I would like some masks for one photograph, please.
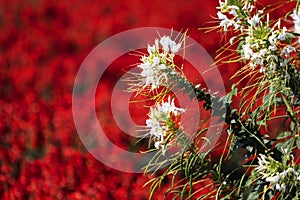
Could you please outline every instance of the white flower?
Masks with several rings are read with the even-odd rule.
[[[294,29],[295,33],[300,33],[300,14],[298,10],[298,14],[295,8],[293,14],[289,15],[292,17],[294,25]],[[298,42],[300,42],[300,38],[299,36]]]
[[[222,11],[223,8],[227,6],[227,0],[223,0],[225,1],[223,2],[220,0],[219,1],[219,5],[221,6],[217,7],[217,9],[221,9]]]
[[[250,62],[249,64],[251,69],[254,70],[254,69],[256,66],[257,65],[253,62]]]
[[[238,30],[240,28],[242,33],[243,30],[243,28],[244,27],[240,26],[240,23],[239,25],[236,21],[234,24],[234,30]]]
[[[244,55],[244,57],[247,61],[248,60],[253,56],[253,51],[252,51],[250,43],[246,43],[246,44],[242,46],[243,51]]]
[[[280,176],[278,175],[276,175],[272,177],[268,177],[265,179],[268,183],[269,181],[270,183],[275,185],[276,184],[277,184],[280,179]]]
[[[296,10],[297,9],[294,9],[293,14],[290,15],[292,18],[294,22],[295,30],[296,32],[296,30],[300,30],[300,15],[298,10],[298,14]]]
[[[153,65],[157,65],[160,64],[160,58],[158,57],[154,57],[153,60]]]
[[[296,49],[293,47],[289,45],[288,45],[284,47],[281,52],[281,56],[285,55],[285,56],[289,57],[291,52],[296,52]]]
[[[155,39],[155,44],[152,46],[151,47],[148,43],[148,47],[147,50],[149,54],[150,55],[154,54],[157,50],[158,53],[159,50],[158,39]]]
[[[287,28],[285,27],[283,27],[281,34],[280,32],[277,38],[282,41],[286,40],[286,34]]]
[[[253,53],[251,59],[251,61],[255,63],[257,65],[263,65],[263,60],[260,55],[259,53]]]
[[[235,17],[238,16],[237,11],[238,9],[239,11],[239,7],[233,5],[226,7],[231,10],[230,11],[229,14],[231,14]]]
[[[285,171],[288,173],[296,173],[295,169],[290,167],[291,168],[289,168]]]
[[[185,111],[185,109],[176,107],[174,101],[174,99],[171,100],[170,95],[168,98],[168,102],[163,102],[161,106],[159,107],[158,108],[159,111],[165,113],[172,113],[176,116],[178,116],[180,113]]]
[[[225,32],[229,29],[227,28],[231,26],[236,23],[232,20],[229,20],[226,15],[225,16],[222,12],[218,11],[217,15],[219,19],[220,21],[221,19],[220,25],[218,26],[223,27],[223,29]]]
[[[142,69],[142,72],[140,74],[143,79],[142,80],[142,84],[144,84],[144,86],[151,86],[151,90],[158,88],[163,85],[168,81],[167,73],[166,73],[162,70],[166,69],[166,66],[163,64],[158,65],[158,59],[154,59],[152,65],[150,62],[146,61],[146,62],[139,65],[137,66]]]
[[[142,63],[137,66],[143,71],[138,75],[140,82],[137,86],[142,86],[142,89],[146,87],[151,86],[151,90],[157,89],[161,86],[167,86],[168,78],[168,73],[171,73],[166,71],[168,62],[171,62],[170,59],[173,59],[174,55],[181,47],[181,43],[177,44],[172,40],[171,40],[169,36],[163,36],[160,40],[156,39],[154,45],[148,45],[147,52],[148,50],[148,56],[144,55],[141,59]],[[165,52],[160,52],[160,45],[160,44]]]
[[[181,47],[181,43],[171,46],[171,52],[174,54],[178,52]]]
[[[172,40],[171,40],[169,36],[163,36],[160,40],[160,44],[162,45],[164,52],[164,53],[168,53],[170,51],[174,54],[178,52],[178,51],[181,47],[181,43],[177,44]]]
[[[266,62],[274,61],[274,59],[277,63],[278,61],[278,57],[277,56],[272,54],[273,55],[268,55],[266,59],[268,61]]]
[[[165,155],[167,148],[166,150],[166,146],[165,146],[163,141],[158,141],[154,143],[154,147],[157,149],[161,149],[162,150],[162,154]]]
[[[169,46],[170,40],[169,36],[164,36],[160,39],[160,43],[162,46],[165,54],[166,53],[169,51]]]
[[[150,137],[154,139],[155,142],[154,145],[156,149],[162,149],[162,153],[165,154],[166,149],[165,148],[165,142],[164,140],[170,130],[167,121],[171,118],[172,114],[174,116],[178,116],[180,113],[185,112],[185,109],[176,107],[174,101],[174,99],[171,100],[170,95],[167,102],[163,102],[160,104],[156,104],[155,107],[151,107],[148,115],[149,119],[146,120],[146,127],[150,129],[149,133]]]
[[[259,52],[259,56],[262,57],[266,55],[268,51],[267,49],[261,49]]]
[[[253,5],[249,2],[250,3],[244,3],[244,5],[242,9],[245,10],[249,10],[249,12],[253,12],[251,11],[256,7]]]
[[[276,45],[270,45],[268,49],[271,51],[276,51],[278,49]]]
[[[222,13],[223,12],[218,11],[217,14],[218,18],[221,20],[228,19],[227,16]]]
[[[265,73],[265,67],[261,66],[260,71],[260,73]]]
[[[249,64],[251,69],[254,69],[257,65],[261,65],[260,72],[263,73],[265,72],[264,61],[264,57],[268,52],[268,50],[266,49],[262,49],[259,51],[254,53],[252,49],[252,47],[248,41],[246,44],[242,46],[243,58],[247,60],[250,60],[250,62]],[[259,46],[258,46],[255,48],[259,48]],[[255,45],[256,44],[252,45],[255,46]]]
[[[255,169],[260,172],[261,171],[265,170],[265,169],[267,166],[269,162],[270,161],[265,160],[268,158],[265,156],[266,155],[260,154],[258,158],[258,162],[259,166]]]
[[[147,50],[150,55],[154,53],[156,49],[154,45],[152,46],[148,45],[148,46]]]
[[[272,32],[272,33],[271,37],[270,35],[268,39],[270,43],[270,45],[268,49],[271,51],[276,51],[278,49],[277,46],[278,39],[277,34],[276,32]]]
[[[258,14],[254,15],[251,19],[250,17],[247,21],[251,26],[255,26],[255,25],[259,24],[260,20],[259,15]]]
[[[232,16],[237,16],[237,14],[236,10],[232,9],[229,13],[230,14],[234,15]]]
[[[258,24],[260,21],[259,15],[258,14],[254,15],[254,17],[252,19],[252,20],[254,24]]]
[[[273,31],[270,37],[269,35],[269,39],[268,39],[271,45],[276,45],[277,39],[276,33],[274,32]]]
[[[283,191],[284,192],[286,188],[286,186],[283,182],[282,184],[276,184],[276,190],[281,191]]]
[[[272,190],[285,191],[288,183],[291,181],[295,181],[295,180],[297,176],[297,180],[299,180],[299,174],[294,168],[290,167],[283,171],[279,172],[279,167],[274,165],[274,164],[279,164],[280,166],[280,163],[275,163],[277,162],[270,157],[268,157],[260,154],[259,158],[258,156],[258,160],[259,166],[255,169],[263,176],[261,177],[265,179],[265,181],[270,183],[270,187]]]

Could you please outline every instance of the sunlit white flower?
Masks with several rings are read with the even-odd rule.
[[[289,57],[290,55],[290,53],[295,52],[296,52],[296,49],[293,47],[289,45],[288,45],[284,47],[281,52],[281,56],[284,56],[282,55]]]
[[[151,46],[148,44],[147,50],[149,54],[150,55],[154,54],[154,53],[159,51],[159,48],[158,39],[155,39],[155,44]]]
[[[268,39],[270,44],[270,45],[268,49],[268,50],[272,51],[276,51],[278,49],[277,46],[278,41],[278,37],[276,32],[272,32],[271,37],[270,35]]]
[[[243,5],[242,9],[245,10],[249,10],[249,12],[253,12],[251,11],[256,7],[249,2],[245,2]]]
[[[270,184],[274,184],[278,183],[279,179],[280,181],[280,176],[278,175],[274,175],[276,176],[268,177],[265,179],[266,181],[272,183]]]
[[[270,45],[268,49],[271,51],[276,51],[278,49],[276,45]]]
[[[150,61],[146,61],[137,66],[142,69],[142,72],[140,74],[143,79],[142,79],[144,86],[151,86],[152,91],[153,90],[160,87],[161,86],[168,81],[167,73],[163,71],[167,68],[165,65],[166,64],[159,64],[158,59],[154,59],[152,64]]]
[[[267,159],[265,155],[261,154],[260,155],[258,158],[258,163],[259,165],[257,169],[259,172],[262,168],[263,167],[270,162],[268,161],[267,160]]]
[[[284,170],[280,169],[282,165],[282,164],[277,161],[276,161],[270,157],[266,157],[265,155],[260,154],[258,158],[258,162],[259,166],[256,169],[262,176],[263,179],[270,184],[270,188],[273,190],[283,191],[283,193],[286,189],[288,183],[292,181],[298,181],[300,180],[299,176],[299,172],[297,171],[292,167],[288,167],[288,168]]]
[[[261,65],[260,72],[261,73],[265,73],[266,68],[262,66]]]
[[[263,57],[267,54],[268,50],[266,49],[261,49],[259,52],[259,56],[262,57]]]
[[[291,14],[291,16],[293,20],[294,25],[294,29],[295,33],[300,33],[300,14],[298,10],[298,14],[295,8],[293,14]],[[299,36],[298,42],[300,42],[300,38]]]
[[[286,59],[281,62],[280,63],[280,67],[287,67],[288,65],[288,61]]]
[[[251,19],[250,17],[247,21],[251,26],[255,26],[255,25],[259,24],[260,20],[259,15],[258,14],[254,15]]]
[[[169,36],[164,36],[159,39],[155,39],[154,45],[148,45],[147,49],[148,55],[144,55],[141,59],[142,63],[137,66],[142,70],[140,74],[137,75],[139,83],[136,85],[142,89],[149,87],[152,91],[162,86],[168,86],[168,73],[173,70],[171,66],[170,68],[168,64],[172,64],[172,60],[174,56],[178,51],[181,47],[181,43],[177,44],[172,40],[171,40]],[[161,46],[164,52],[161,52],[160,44]],[[167,68],[169,70],[167,73]]]
[[[217,7],[217,9],[221,9],[221,10],[225,8],[226,7],[228,3],[227,0],[223,0],[225,1],[223,2],[220,0],[219,1],[219,7]]]
[[[175,41],[171,40],[169,36],[163,36],[160,40],[160,44],[162,45],[164,52],[164,53],[168,53],[170,51],[174,54],[178,52],[181,47],[181,43],[176,44]]]
[[[251,61],[257,65],[263,65],[263,60],[259,53],[253,53],[251,59]]]
[[[275,61],[278,62],[278,56],[271,54],[273,55],[268,55],[266,59],[267,62]]]
[[[278,38],[278,39],[282,41],[286,40],[286,34],[287,28],[285,27],[284,26],[281,33],[279,33]]]
[[[223,27],[223,30],[226,32],[230,26],[234,25],[235,22],[232,20],[228,19],[228,17],[222,13],[223,12],[218,11],[217,15],[219,19],[220,21],[221,19],[220,26],[221,27]]]
[[[286,188],[286,186],[283,182],[282,184],[276,184],[276,190],[281,191],[283,191],[284,192]]]
[[[163,102],[160,104],[156,104],[155,107],[151,107],[148,116],[149,117],[146,121],[146,127],[150,129],[149,134],[151,138],[155,141],[154,145],[156,149],[163,149],[162,153],[164,154],[166,149],[165,148],[165,138],[170,130],[169,126],[166,122],[171,119],[172,116],[178,116],[183,112],[185,112],[185,109],[176,107],[174,101],[174,99],[171,100],[170,95],[167,102]]]
[[[251,50],[251,46],[250,43],[246,43],[246,44],[242,46],[243,54],[244,54],[244,58],[247,60],[249,60],[253,55],[254,54],[252,48]]]
[[[238,9],[239,11],[239,7],[233,5],[226,7],[230,10],[229,13],[230,15],[231,13],[234,17],[238,16],[237,11]]]
[[[153,65],[157,65],[160,64],[160,58],[158,57],[154,57],[153,60]]]

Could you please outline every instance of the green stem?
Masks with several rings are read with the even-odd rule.
[[[281,93],[281,96],[286,106],[289,113],[290,113],[291,119],[291,120],[295,122],[296,126],[296,130],[298,130],[299,126],[299,120],[298,122],[297,117],[295,113],[291,107],[291,106],[288,102],[288,101],[285,96]],[[296,137],[300,136],[299,135],[299,133],[297,133]]]

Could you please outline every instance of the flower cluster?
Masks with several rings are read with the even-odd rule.
[[[161,104],[156,104],[155,107],[151,107],[148,115],[149,119],[146,120],[146,127],[150,129],[149,134],[151,138],[155,141],[154,145],[156,149],[162,149],[162,153],[165,154],[167,145],[165,140],[168,136],[176,131],[174,128],[174,122],[173,117],[177,117],[183,112],[185,112],[185,109],[176,107],[174,103],[174,99],[171,100],[171,99],[170,95],[167,102],[161,102]]]
[[[230,43],[233,44],[233,41],[240,37],[241,43],[241,47],[240,52],[242,61],[243,60],[249,61],[249,65],[251,69],[258,67],[260,67],[260,72],[265,73],[268,67],[267,71],[273,71],[280,67],[284,67],[287,63],[284,63],[290,56],[292,52],[296,52],[296,49],[288,45],[281,44],[288,41],[295,36],[293,34],[289,33],[286,27],[281,28],[280,18],[276,24],[271,26],[271,22],[269,20],[269,14],[264,14],[264,10],[259,10],[255,13],[255,6],[249,2],[242,5],[236,4],[230,4],[226,1],[224,2],[220,2],[220,10],[217,14],[220,21],[220,27],[222,27],[224,31],[227,31],[230,26],[234,26],[234,30],[240,30],[240,36],[235,36],[230,39]],[[296,22],[297,18],[295,12],[292,16]],[[227,15],[233,16],[229,20]]]
[[[267,9],[258,10],[254,1],[220,1],[218,16],[220,22],[219,27],[227,30],[232,30],[235,34],[229,41],[231,46],[237,44],[236,54],[238,55],[235,59],[231,59],[230,62],[242,62],[247,64],[236,73],[244,76],[249,76],[249,88],[257,91],[257,96],[261,95],[258,91],[263,89],[270,98],[267,98],[270,106],[278,94],[290,97],[287,102],[294,102],[293,96],[299,96],[300,87],[298,81],[300,72],[297,63],[298,58],[297,55],[298,50],[294,46],[293,40],[297,35],[297,31],[299,31],[299,17],[296,8],[291,16],[294,22],[294,32],[289,31],[293,29],[282,25],[282,19],[270,20],[270,11]],[[226,23],[224,26],[225,20],[229,19],[230,23]],[[235,25],[232,27],[228,25]]]
[[[148,45],[147,51],[149,55],[144,55],[141,59],[142,63],[137,66],[143,71],[140,74],[140,81],[139,85],[143,87],[140,88],[151,87],[152,91],[162,86],[167,86],[168,82],[168,69],[174,69],[173,59],[175,55],[181,47],[181,43],[176,44],[173,40],[171,40],[169,36],[163,36],[160,40],[156,39],[153,46]],[[162,47],[162,52],[160,48],[160,47]]]
[[[282,163],[275,160],[271,157],[270,156],[266,157],[266,156],[262,154],[258,157],[259,165],[256,169],[262,176],[261,178],[263,179],[270,184],[270,188],[273,190],[277,190],[281,192],[285,192],[287,188],[291,189],[296,184],[299,188],[300,182],[300,171],[295,169],[293,165],[288,165],[286,166]],[[293,162],[293,156],[289,156],[292,160]]]
[[[260,24],[260,15],[264,12],[260,9],[257,13],[252,16],[251,15],[255,9],[255,7],[250,1],[242,3],[240,2],[234,2],[226,0],[223,2],[219,0],[219,7],[216,8],[221,11],[218,11],[217,14],[218,18],[220,21],[219,27],[223,28],[223,32],[227,32],[231,26],[234,30],[238,30],[242,32],[244,31],[247,26],[256,26]],[[244,17],[247,16],[246,18]]]
[[[286,41],[292,38],[293,36],[287,32],[286,26],[279,30],[275,30],[271,28],[267,31],[270,33],[263,34],[260,36],[256,36],[257,32],[261,32],[262,30],[267,28],[265,27],[258,27],[258,29],[249,31],[250,34],[245,37],[245,41],[242,47],[241,51],[242,59],[249,61],[249,65],[251,69],[253,69],[258,66],[260,67],[260,73],[268,73],[273,74],[273,72],[277,72],[279,68],[283,68],[287,66],[288,62],[287,60],[291,57],[291,52],[296,52],[295,48],[289,45],[284,45],[282,48],[282,42]]]
[[[293,20],[294,26],[294,32],[298,34],[300,34],[300,15],[299,10],[297,13],[297,9],[294,9],[293,14],[292,12],[291,16]],[[300,37],[298,37],[298,43],[300,43]]]

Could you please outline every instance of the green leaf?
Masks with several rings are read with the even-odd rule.
[[[283,142],[279,143],[278,143],[274,146],[278,149],[280,149],[287,150],[287,154],[291,154],[291,150],[292,151],[295,140],[295,138],[293,137]]]
[[[290,124],[290,128],[293,133],[295,130],[295,123],[292,121]]]
[[[300,150],[300,137],[298,137],[296,141],[296,145],[299,150]]]
[[[231,103],[232,101],[232,97],[237,95],[238,90],[236,86],[236,84],[233,84],[231,88],[231,91],[226,95],[225,102],[227,103]]]
[[[279,139],[277,140],[283,139],[287,137],[292,135],[292,133],[288,131],[283,131],[285,132],[281,132],[276,138],[277,139]]]
[[[238,44],[237,51],[241,51],[242,49],[242,47],[245,43],[245,41],[243,40]]]

